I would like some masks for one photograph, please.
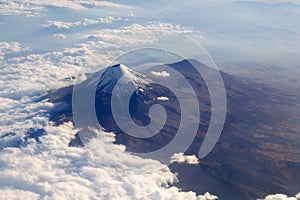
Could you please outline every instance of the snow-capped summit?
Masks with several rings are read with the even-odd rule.
[[[143,75],[139,73],[132,70],[126,66],[122,64],[116,64],[118,65],[111,66],[103,70],[96,74],[100,75],[93,78],[93,85],[97,87],[97,92],[102,92],[109,93],[113,91],[113,89],[116,89],[123,93],[129,91],[136,90],[140,88],[145,88],[150,83],[148,79]],[[99,79],[100,76],[100,81]]]

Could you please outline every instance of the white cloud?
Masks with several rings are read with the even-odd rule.
[[[112,58],[128,48],[132,48],[141,44],[150,44],[163,34],[165,35],[172,34],[171,26],[157,23],[146,26],[136,24],[117,29],[105,29],[94,32],[101,40],[93,40],[89,37],[91,33],[81,35],[84,39],[73,47],[57,51],[50,51],[42,53],[36,52],[25,52],[21,43],[2,43],[1,46],[3,59],[0,60],[1,67],[0,76],[0,161],[1,165],[0,178],[0,196],[10,199],[19,198],[18,193],[28,199],[134,199],[138,198],[149,199],[212,199],[210,194],[198,195],[194,192],[182,192],[178,187],[165,187],[176,181],[176,177],[167,167],[154,160],[147,160],[131,155],[124,151],[124,146],[117,146],[112,143],[114,138],[110,134],[99,132],[99,138],[92,141],[84,148],[74,148],[68,147],[68,143],[74,136],[77,131],[70,122],[56,127],[49,121],[47,113],[56,106],[47,102],[36,102],[35,100],[47,90],[59,88],[71,84],[70,79],[64,79],[76,75],[99,70],[99,66],[106,66]],[[33,139],[28,141],[28,145],[20,148],[10,148],[11,144],[21,141],[29,128],[44,129],[47,134],[40,137],[40,144]],[[158,165],[161,170],[145,173],[129,173],[130,171],[147,170],[149,165]]]
[[[81,37],[79,38],[88,40],[86,44],[90,45],[102,51],[104,47],[106,52],[107,48],[115,50],[126,49],[127,51],[141,46],[150,45],[157,41],[158,41],[162,38],[166,38],[175,34],[176,33],[183,33],[190,30],[181,27],[177,27],[176,25],[169,23],[152,23],[145,25],[135,23],[130,25],[121,27],[116,29],[107,29],[97,30],[92,32],[88,34],[77,34]],[[168,76],[168,72],[163,72],[163,74]]]
[[[43,27],[52,28],[59,29],[57,30],[68,29],[83,26],[95,25],[100,24],[107,24],[111,23],[115,21],[120,21],[125,20],[127,19],[112,17],[114,16],[109,16],[103,18],[93,19],[85,18],[80,21],[69,22],[61,21],[49,21],[45,24],[42,24]]]
[[[115,3],[108,1],[99,1],[95,0],[91,1],[87,0],[76,0],[72,1],[66,0],[29,0],[31,1],[15,0],[16,1],[3,0],[0,5],[0,13],[3,15],[18,15],[23,14],[27,16],[28,17],[32,17],[40,15],[43,12],[47,9],[50,9],[47,7],[51,6],[76,10],[85,10],[98,8],[104,8],[111,7],[109,8],[127,9],[131,9],[132,7],[125,5]]]
[[[184,155],[184,153],[175,153],[171,158],[171,163],[177,162],[178,163],[184,163],[193,165],[194,164],[198,164],[200,163],[198,158],[194,155]]]
[[[167,97],[161,96],[156,98],[158,99],[156,100],[164,101],[168,101],[170,99]]]
[[[21,44],[17,42],[0,42],[0,58],[3,58],[4,55],[14,53],[18,53],[25,50],[28,50],[28,48],[21,47]]]
[[[2,1],[0,5],[0,11],[1,15],[18,15],[23,14],[28,17],[32,17],[40,14],[44,9],[44,7],[36,5],[34,6],[25,3],[21,1]]]
[[[163,185],[168,185],[176,180],[175,175],[170,172],[169,169],[162,166],[162,170],[155,171],[150,173],[131,173],[131,171],[147,169],[149,165],[162,165],[155,160],[145,160],[122,151],[112,143],[113,139],[111,134],[106,134],[102,132],[98,132],[99,138],[95,139],[84,148],[80,148],[68,147],[68,143],[76,132],[71,123],[55,127],[49,124],[44,127],[48,134],[40,138],[41,144],[33,142],[26,147],[22,148],[7,148],[0,152],[0,162],[5,163],[0,172],[0,192],[7,196],[15,195],[20,191],[28,196],[41,199],[130,199],[134,198],[157,199],[212,199],[202,196],[198,196],[193,192],[181,192],[179,188],[173,187],[168,188]],[[211,195],[204,194],[208,197]]]
[[[95,0],[92,1],[88,0],[77,0],[77,2],[84,6],[90,6],[95,8],[96,7],[111,7],[127,9],[131,8],[131,6],[120,4],[114,3],[109,1]],[[76,3],[76,0],[75,1]]]
[[[170,75],[171,74],[165,71],[158,72],[156,71],[151,71],[151,74],[155,76],[162,77],[169,77]]]
[[[300,199],[300,193],[299,193],[294,197],[288,197],[287,195],[283,194],[268,195],[265,199],[258,199],[261,200],[296,200]]]
[[[53,37],[61,39],[66,39],[66,36],[63,34],[54,34]]]
[[[219,199],[217,196],[213,195],[208,192],[206,192],[203,196],[205,197],[200,197],[200,200],[202,199],[205,200],[215,200]]]
[[[15,189],[7,188],[2,188],[4,189],[0,189],[0,199],[15,200],[26,199],[35,200],[39,199],[39,195],[35,193],[27,191]]]
[[[50,17],[44,26],[59,29],[69,29],[68,36],[65,41],[69,40],[69,34],[81,41],[74,44],[69,48],[53,50],[45,50],[47,45],[41,44],[42,53],[38,51],[25,52],[29,49],[22,46],[29,41],[20,42],[0,42],[0,49],[0,147],[0,161],[1,165],[0,178],[0,199],[18,199],[21,195],[26,199],[103,199],[131,199],[135,198],[154,199],[217,199],[208,193],[198,196],[193,192],[182,192],[178,187],[163,187],[175,181],[176,177],[166,167],[162,170],[145,174],[136,174],[126,173],[126,171],[144,169],[151,165],[162,165],[154,160],[144,160],[124,152],[124,146],[117,146],[112,144],[112,137],[100,132],[101,137],[93,141],[85,148],[68,148],[68,143],[77,131],[70,122],[55,128],[46,115],[55,106],[51,103],[35,101],[41,94],[50,89],[55,89],[74,83],[67,78],[90,72],[97,71],[101,68],[107,66],[113,58],[127,51],[142,45],[150,45],[161,37],[167,37],[175,33],[188,33],[192,31],[176,24],[158,22],[145,25],[141,22],[124,26],[115,23],[113,28],[109,27],[81,32],[73,28],[92,25],[113,23],[122,19],[127,22],[127,19],[109,16],[96,19],[87,18],[80,15],[84,11],[89,12],[96,8],[132,9],[132,7],[105,1],[55,1],[49,0],[43,1],[37,0],[23,1],[19,0],[13,1],[5,0],[0,3],[0,15],[11,15],[24,14],[29,17],[44,13],[43,20],[48,16],[46,11],[55,12],[50,10],[52,6],[80,11],[76,17],[81,19],[76,21],[66,20],[53,21]],[[40,144],[31,139],[27,147],[17,148],[8,148],[9,144],[22,140],[28,129],[33,128],[45,128],[47,135],[40,137]],[[173,157],[173,162],[184,162],[190,164],[195,164],[199,162],[195,156],[184,156],[182,152]],[[152,73],[164,77],[171,76],[167,71]],[[29,35],[39,32],[36,28],[40,25],[27,30]],[[50,36],[63,38],[63,34],[51,32]],[[134,10],[135,19],[141,13]],[[2,138],[6,133],[12,133]],[[78,79],[85,79],[84,75]]]
[[[134,11],[130,10],[132,11],[129,11],[128,17],[135,17]]]
[[[134,24],[120,28],[99,30],[92,33],[82,34],[76,34],[80,40],[74,47],[56,51],[50,51],[42,54],[29,52],[25,53],[23,52],[29,48],[24,48],[21,43],[13,42],[9,43],[5,42],[0,43],[1,52],[0,57],[4,58],[7,55],[11,53],[21,53],[18,55],[13,55],[5,59],[1,59],[0,62],[2,68],[0,72],[0,95],[5,98],[20,99],[25,96],[38,95],[42,91],[59,88],[70,84],[70,79],[66,78],[83,74],[97,71],[107,66],[119,55],[129,50],[136,48],[141,45],[150,45],[161,37],[167,37],[177,31],[184,31],[170,24],[153,23],[145,26],[138,24]],[[166,76],[167,72],[161,73]],[[62,35],[54,35],[56,36],[63,37]],[[78,78],[85,78],[83,76]]]

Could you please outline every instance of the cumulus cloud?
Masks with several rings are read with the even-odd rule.
[[[0,199],[18,200],[20,200],[22,198],[24,199],[37,200],[39,199],[39,195],[35,193],[27,191],[15,189],[7,188],[2,188],[4,189],[0,189],[1,193],[0,194]]]
[[[158,72],[156,71],[151,71],[151,74],[155,76],[162,77],[169,77],[170,75],[171,74],[165,71]]]
[[[0,57],[4,57],[12,53],[21,53],[15,56],[12,55],[0,61],[2,68],[0,72],[0,94],[3,98],[20,99],[25,96],[37,95],[42,91],[46,91],[52,89],[56,89],[84,79],[84,74],[97,71],[109,65],[114,58],[123,53],[129,50],[136,48],[141,45],[150,45],[163,35],[165,38],[175,33],[172,31],[182,31],[171,24],[152,23],[148,25],[133,24],[129,26],[124,26],[120,28],[99,30],[84,34],[78,34],[80,41],[73,47],[57,51],[51,51],[44,53],[23,52],[27,49],[17,42],[10,42],[12,43],[2,42],[0,45],[1,50]],[[67,79],[73,76],[77,79]],[[162,75],[169,75],[163,71]],[[62,35],[54,35],[56,36],[63,37]]]
[[[33,6],[24,2],[20,1],[2,1],[0,5],[0,13],[3,15],[20,15],[22,14],[28,17],[31,17],[39,15],[44,9],[44,7],[37,5]]]
[[[283,194],[268,195],[265,199],[257,199],[260,200],[299,200],[300,198],[300,194],[299,192],[296,196],[295,194],[295,197],[288,197],[287,195]]]
[[[198,164],[200,163],[198,158],[194,155],[184,155],[184,153],[175,153],[171,158],[171,163],[177,162],[178,163],[184,163],[194,165],[194,164]]]
[[[84,39],[73,47],[60,50],[44,52],[24,52],[21,43],[1,43],[1,52],[4,59],[0,60],[2,68],[0,72],[0,161],[1,165],[0,178],[0,197],[11,199],[22,197],[29,199],[140,199],[217,199],[208,193],[204,195],[198,195],[194,192],[182,192],[179,188],[169,186],[177,180],[175,175],[165,166],[154,160],[147,160],[131,155],[124,151],[124,146],[117,146],[113,144],[114,139],[113,134],[97,131],[99,137],[87,144],[85,148],[76,148],[68,147],[69,142],[77,132],[72,123],[67,123],[57,127],[48,120],[48,112],[55,108],[54,104],[37,100],[44,92],[50,89],[56,89],[71,84],[73,79],[68,78],[91,71],[98,71],[100,66],[105,66],[110,62],[110,58],[119,54],[119,50],[126,51],[125,47],[130,48],[143,44],[151,43],[162,34],[171,34],[172,30],[169,25],[157,23],[146,26],[136,24],[117,29],[108,29],[100,30],[95,33],[101,40],[94,40],[90,37],[90,33],[81,35]],[[34,139],[28,139],[25,145],[18,148],[13,148],[15,143],[22,141],[30,128],[45,130],[45,135],[39,136],[39,143]],[[149,165],[159,166],[160,170],[147,173],[129,173],[138,170],[147,171]],[[143,38],[150,39],[145,42]]]
[[[0,152],[0,162],[5,163],[0,173],[0,187],[1,195],[13,198],[19,192],[31,199],[104,199],[131,199],[135,198],[154,199],[211,199],[212,195],[198,196],[193,192],[181,192],[177,187],[164,187],[177,180],[175,175],[170,172],[168,168],[161,166],[161,170],[145,174],[141,173],[133,174],[131,171],[147,169],[149,165],[162,165],[155,160],[145,160],[141,158],[133,156],[121,150],[112,143],[114,139],[112,134],[97,131],[99,137],[87,144],[86,148],[76,148],[68,147],[68,143],[77,131],[70,122],[58,127],[47,124],[44,128],[48,134],[40,138],[41,143],[39,144],[33,141],[27,147],[19,148],[6,148]]]
[[[54,34],[53,37],[61,39],[66,39],[66,36],[63,34]]]
[[[168,101],[170,99],[167,97],[161,96],[156,98],[158,99],[156,100],[164,101]]]
[[[85,79],[85,73],[94,72],[110,64],[111,60],[125,52],[143,45],[150,45],[161,37],[167,37],[175,33],[189,33],[193,31],[175,23],[147,23],[136,20],[141,13],[132,7],[106,1],[55,1],[49,0],[43,1],[37,0],[25,1],[18,0],[14,1],[2,1],[0,5],[0,15],[18,15],[23,14],[29,17],[33,17],[43,13],[43,21],[29,30],[27,35],[34,35],[42,41],[48,36],[38,34],[41,28],[46,27],[50,33],[48,38],[54,37],[63,38],[67,35],[66,39],[58,42],[67,42],[70,37],[78,39],[66,48],[48,49],[46,42],[33,51],[23,46],[29,43],[25,38],[23,44],[18,37],[18,42],[0,42],[0,49],[0,153],[0,199],[17,199],[21,196],[26,199],[162,199],[217,199],[217,197],[208,193],[199,196],[194,192],[182,192],[178,187],[167,187],[176,181],[176,176],[166,167],[154,160],[145,160],[124,152],[124,146],[113,145],[114,138],[112,134],[97,131],[99,137],[93,140],[84,148],[72,148],[67,145],[77,131],[71,122],[56,127],[48,120],[48,112],[56,106],[46,101],[41,102],[36,100],[46,91],[66,86]],[[133,24],[127,18],[111,17],[112,14],[99,18],[88,17],[80,14],[90,12],[98,8],[128,9],[129,16],[136,18]],[[42,25],[49,11],[53,15],[56,11],[51,7],[57,7],[79,11],[75,22],[72,15],[67,19],[46,19],[47,23]],[[28,139],[26,145],[19,148],[12,148],[13,144],[20,142],[31,128],[37,129],[44,129],[46,134],[40,137],[38,142],[33,139]],[[186,155],[179,153],[172,157],[173,161],[190,164],[196,164],[200,161],[193,155]],[[161,166],[161,170],[145,174],[141,173],[135,174],[127,172],[147,169],[149,165]],[[82,32],[79,27],[87,26],[105,24],[105,28],[97,28]],[[166,77],[171,76],[167,71],[150,73],[155,76]],[[159,100],[166,100],[168,97],[158,97]],[[34,23],[34,20],[26,23]],[[124,24],[118,24],[121,20]]]
[[[0,59],[2,56],[2,59],[4,55],[14,53],[18,53],[25,50],[29,50],[27,49],[29,48],[21,47],[21,44],[18,42],[0,42]]]

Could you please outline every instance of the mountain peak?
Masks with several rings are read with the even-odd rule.
[[[133,89],[143,88],[150,83],[148,79],[142,74],[139,73],[132,70],[128,67],[122,64],[119,64],[112,66],[102,70],[102,74],[98,83],[97,88],[98,91],[109,92],[111,92],[115,86],[121,91],[119,92],[125,92],[130,89],[135,88]]]
[[[126,66],[122,64],[118,64],[107,68],[104,73],[109,72],[107,73],[112,73],[113,77],[117,78],[118,79],[119,79],[123,77],[121,76],[126,76],[124,77],[123,78],[128,77],[128,79],[131,75],[131,78],[134,78],[133,75],[134,72]]]

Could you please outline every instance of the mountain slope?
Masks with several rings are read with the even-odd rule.
[[[170,166],[172,171],[178,173],[178,186],[185,190],[193,190],[200,194],[206,191],[213,193],[223,199],[248,199],[261,198],[271,193],[284,193],[293,195],[299,191],[300,181],[300,128],[294,117],[290,115],[290,111],[299,106],[290,96],[280,93],[275,89],[241,79],[222,72],[222,75],[226,89],[228,105],[227,116],[223,132],[213,151],[197,165],[174,163]],[[117,143],[125,144],[128,151],[135,152],[146,152],[156,150],[170,142],[177,132],[180,121],[180,103],[172,91],[161,85],[153,83],[144,76],[121,65],[116,65],[97,74],[87,81],[93,87],[97,87],[95,98],[95,107],[99,124],[107,131],[112,131],[116,133]],[[110,103],[112,92],[121,74],[126,76],[119,89],[119,93],[126,92],[127,87],[134,87],[135,91],[130,100],[129,106],[132,119],[138,124],[144,126],[150,123],[149,108],[156,103],[163,105],[167,113],[167,120],[162,130],[156,135],[149,138],[136,138],[124,133],[118,126],[114,120]],[[169,66],[184,75],[197,94],[201,115],[197,116],[191,113],[190,120],[201,120],[195,140],[186,153],[197,155],[209,125],[211,113],[211,105],[209,92],[203,78],[198,74],[190,63],[197,65],[209,73],[213,70],[193,60],[184,60],[177,63],[169,64]],[[57,123],[72,120],[71,106],[72,88],[68,87],[48,94],[46,98],[53,102],[58,103],[58,107],[52,114],[52,119]],[[187,90],[182,85],[182,79],[172,79],[178,86],[178,90],[184,93],[184,96],[189,97]],[[82,145],[78,136],[70,142],[70,146],[78,146]],[[169,101],[162,101],[157,98],[162,96],[167,97]]]

